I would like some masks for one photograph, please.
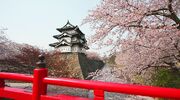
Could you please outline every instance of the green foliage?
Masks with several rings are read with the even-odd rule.
[[[176,70],[177,71],[173,70],[162,68],[163,69],[159,69],[155,74],[153,77],[153,79],[152,84],[156,86],[169,87],[176,88],[180,88],[180,71]]]
[[[116,57],[116,55],[112,55],[104,60],[106,60],[106,63],[116,65],[115,59]]]
[[[149,81],[148,81],[141,76],[143,75],[134,75],[136,76],[132,77],[133,82],[136,84],[140,84],[149,85]]]

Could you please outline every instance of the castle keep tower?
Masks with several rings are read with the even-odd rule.
[[[58,59],[61,60],[66,61],[68,64],[67,66],[59,65],[61,67],[63,66],[65,68],[68,66],[69,69],[70,67],[70,72],[69,72],[73,78],[83,79],[87,77],[88,73],[88,65],[85,53],[86,50],[89,49],[87,45],[87,42],[85,38],[85,34],[83,34],[80,30],[78,26],[73,26],[75,25],[70,24],[69,20],[64,27],[60,28],[57,28],[57,29],[61,34],[56,35],[52,36],[59,41],[48,45],[52,47],[53,47],[57,50],[61,52],[61,53]]]
[[[57,50],[61,52],[61,53],[58,59],[62,60],[67,61],[68,65],[65,66],[61,65],[59,65],[60,67],[67,68],[67,66],[70,68],[70,75],[74,78],[83,79],[87,78],[88,74],[97,70],[98,69],[102,68],[104,65],[103,61],[98,60],[90,59],[87,58],[85,52],[85,51],[90,48],[87,46],[87,42],[85,38],[85,34],[83,34],[80,30],[78,26],[73,26],[75,25],[70,24],[69,20],[64,27],[60,28],[57,28],[57,30],[62,34],[52,36],[59,41],[48,45],[52,47],[53,47]]]
[[[58,39],[59,42],[53,43],[48,45],[57,49],[62,53],[68,53],[72,52],[81,53],[85,53],[86,50],[89,49],[87,45],[87,42],[85,38],[85,34],[83,34],[80,30],[78,26],[73,26],[75,25],[70,24],[69,20],[66,25],[61,28],[57,28],[57,30],[62,34],[52,36],[56,39]]]

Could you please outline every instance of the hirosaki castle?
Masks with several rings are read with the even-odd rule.
[[[61,52],[61,56],[60,54],[57,59],[69,62],[67,64],[69,65],[65,65],[64,66],[65,67],[71,68],[71,71],[69,72],[73,78],[83,79],[87,79],[86,78],[90,72],[93,72],[97,70],[98,69],[102,68],[104,64],[103,61],[97,61],[93,59],[88,59],[85,52],[90,48],[87,45],[87,41],[85,38],[85,34],[81,32],[81,31],[78,26],[76,26],[72,25],[69,21],[61,28],[57,28],[57,30],[61,33],[57,35],[52,36],[59,41],[57,42],[49,44],[49,46],[54,47],[56,51],[57,50]],[[62,66],[64,65],[62,65],[58,65],[61,66]]]
[[[65,26],[64,26],[61,28],[57,28],[57,29],[61,34],[56,35],[52,36],[59,41],[58,42],[50,44],[48,45],[57,49],[62,53],[75,52],[79,53],[83,53],[88,49],[89,49],[87,45],[87,42],[85,38],[85,34],[81,32],[78,26],[75,26],[73,25],[68,21]]]

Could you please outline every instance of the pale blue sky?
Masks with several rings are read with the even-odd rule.
[[[71,23],[75,25],[79,25],[81,24],[83,19],[88,15],[88,11],[96,7],[97,4],[99,4],[100,0],[0,0],[0,26],[8,28],[8,30],[6,31],[8,38],[16,42],[21,43],[26,43],[48,49],[49,48],[48,44],[57,41],[51,36],[58,34],[60,34],[56,30],[57,27],[61,27],[66,24],[67,20],[70,20]],[[80,26],[81,31],[86,34],[86,37],[88,37],[93,33],[88,25],[82,25],[84,26]]]

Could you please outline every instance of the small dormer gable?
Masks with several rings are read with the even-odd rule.
[[[62,46],[71,46],[71,43],[67,42],[64,38],[63,40],[59,42],[59,44],[55,46],[56,48]]]
[[[72,35],[66,32],[61,33],[63,34],[57,35],[52,36],[57,39],[60,39],[64,37],[72,37]]]

